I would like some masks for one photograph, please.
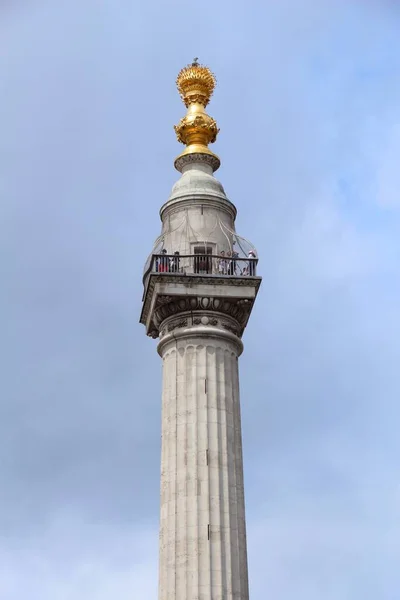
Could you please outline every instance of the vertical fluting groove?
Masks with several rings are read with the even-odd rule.
[[[173,559],[172,548],[173,539],[171,532],[171,525],[174,526],[174,505],[175,501],[174,494],[174,477],[175,477],[173,469],[173,431],[172,427],[173,419],[174,403],[172,391],[172,385],[173,369],[171,365],[171,351],[168,354],[168,369],[169,373],[168,382],[168,402],[169,406],[168,413],[168,495],[169,499],[168,504],[168,529],[166,542],[167,544],[167,571],[168,587],[167,600],[173,591],[172,587],[173,587],[171,568],[171,563]]]
[[[177,517],[178,485],[178,479],[176,466],[177,448],[177,412],[178,408],[176,390],[176,375],[175,371],[176,365],[175,354],[175,350],[171,350],[171,382],[172,416],[171,421],[172,455],[171,466],[173,482],[172,490],[173,494],[174,519],[173,521],[172,538],[170,546],[172,556],[171,561],[169,566],[171,575],[172,587],[172,594],[176,594],[176,570],[172,566],[176,560],[176,547],[177,525]]]
[[[199,408],[197,384],[198,363],[197,346],[194,345],[193,353],[194,357],[193,364],[193,394],[195,406],[195,416],[194,431],[195,435],[194,444],[194,449],[196,469],[196,486],[200,486],[195,497],[195,504],[196,526],[195,524],[196,532],[195,543],[197,558],[197,584],[194,596],[195,597],[200,595],[200,565],[201,544],[200,540],[201,533],[200,524],[199,505],[200,501],[199,499],[202,492],[201,483],[199,480],[199,446],[198,442],[199,436]]]
[[[198,534],[199,552],[199,577],[200,593],[209,586],[209,555],[210,551],[209,544],[207,540],[207,527],[209,523],[209,512],[208,508],[209,488],[209,483],[207,469],[204,464],[203,451],[207,446],[207,439],[208,433],[207,424],[207,402],[204,390],[204,383],[206,368],[205,346],[202,344],[196,344],[196,365],[198,369],[197,373],[196,390],[196,396],[198,412],[197,433],[197,457],[199,473],[199,477],[201,484],[201,494],[198,498],[198,506],[197,517],[199,530]]]
[[[174,543],[175,549],[174,590],[175,596],[177,593],[177,567],[176,562],[178,554],[177,550],[178,548],[178,515],[179,509],[178,505],[179,491],[178,464],[178,453],[179,449],[178,440],[178,415],[179,411],[178,396],[178,387],[177,383],[178,373],[178,361],[177,342],[175,342],[175,358],[174,362],[175,370],[173,381],[174,387],[174,394],[176,410],[175,411],[175,539]]]
[[[246,589],[245,572],[246,570],[243,561],[243,548],[242,523],[244,516],[243,496],[242,492],[243,488],[243,473],[240,458],[241,454],[240,423],[240,410],[238,388],[238,381],[236,377],[237,367],[237,362],[236,367],[232,356],[232,384],[235,390],[234,404],[235,406],[235,455],[236,465],[237,487],[238,511],[237,510],[238,532],[238,546],[240,573],[239,583],[240,585],[240,598],[246,600],[247,596]]]
[[[196,535],[194,530],[197,522],[196,509],[198,490],[197,460],[196,449],[196,426],[197,421],[195,389],[195,358],[193,346],[186,346],[184,357],[185,376],[186,380],[185,399],[190,422],[187,422],[187,437],[188,465],[187,469],[192,473],[193,477],[191,492],[191,496],[186,503],[189,510],[187,514],[188,528],[186,532],[188,552],[188,589],[187,598],[196,597],[198,594],[198,583],[195,578],[198,567],[197,555],[198,551]]]
[[[238,371],[238,362],[233,354],[231,358],[232,372],[232,386],[234,391],[235,423],[235,442],[234,447],[235,455],[237,502],[237,541],[239,568],[238,572],[239,576],[238,580],[240,596],[240,600],[248,600],[247,552],[246,551],[245,519],[244,490],[241,432],[240,401]]]
[[[229,583],[229,591],[233,598],[235,597],[236,587],[235,581],[238,576],[237,545],[236,532],[235,530],[237,526],[234,509],[237,500],[236,495],[236,477],[235,468],[236,470],[234,447],[235,442],[234,433],[234,404],[232,384],[230,364],[230,350],[225,349],[224,354],[224,362],[225,384],[227,402],[229,403],[229,409],[230,417],[226,435],[228,442],[229,464],[229,477],[228,484],[229,488],[228,497],[229,529],[229,556],[230,560]]]
[[[169,383],[170,395],[170,421],[169,426],[170,438],[169,442],[170,452],[169,464],[170,482],[170,493],[172,498],[171,509],[172,525],[169,532],[168,572],[169,592],[172,598],[176,592],[176,569],[174,569],[176,553],[176,534],[177,514],[178,482],[176,465],[177,445],[176,441],[177,429],[177,398],[175,386],[176,382],[176,375],[175,370],[176,366],[175,357],[175,350],[171,350],[169,356],[169,361],[170,379]]]
[[[215,445],[214,452],[215,459],[212,471],[215,483],[214,485],[213,502],[216,535],[214,544],[215,554],[213,564],[214,573],[213,588],[218,591],[217,597],[224,594],[224,582],[223,578],[224,570],[223,559],[226,540],[224,529],[224,500],[223,483],[226,472],[223,456],[224,449],[223,444],[222,423],[225,407],[218,380],[218,347],[216,347],[213,354],[214,360],[213,377],[214,419],[215,423],[214,432]]]
[[[224,361],[224,350],[220,348],[217,359],[218,387],[217,391],[219,403],[219,445],[218,452],[221,462],[224,455],[225,455],[226,464],[222,471],[222,475],[220,479],[220,498],[221,532],[221,573],[222,593],[228,596],[231,591],[229,581],[231,568],[230,553],[230,523],[229,506],[226,505],[229,498],[229,478],[230,460],[228,442],[228,425],[229,421],[228,404],[226,393]]]
[[[171,423],[172,407],[173,401],[171,395],[171,382],[170,353],[167,352],[165,365],[167,372],[165,398],[167,419],[165,425],[165,431],[167,440],[166,461],[165,471],[167,504],[166,508],[167,514],[167,521],[164,539],[164,550],[165,572],[166,592],[165,596],[166,600],[170,597],[170,588],[171,584],[170,579],[171,542],[171,534],[170,530],[172,517],[171,515],[173,503],[172,490],[172,477],[173,475],[171,467]]]
[[[166,521],[164,526],[163,537],[161,544],[162,561],[163,567],[164,595],[163,600],[168,600],[169,594],[169,564],[170,522],[170,514],[172,498],[171,495],[171,485],[170,454],[171,450],[170,443],[170,420],[171,410],[170,381],[171,371],[169,367],[169,353],[167,352],[164,358],[164,362],[165,374],[163,396],[164,412],[164,420],[162,425],[163,433],[165,437],[165,447],[163,476],[164,484],[164,516],[166,512]]]
[[[217,386],[217,376],[216,371],[217,349],[215,346],[207,346],[207,378],[209,386],[208,404],[209,408],[208,418],[209,436],[208,441],[212,458],[209,469],[210,491],[209,499],[211,532],[211,541],[210,582],[211,588],[210,593],[210,597],[219,597],[218,592],[222,587],[221,576],[222,578],[220,561],[222,546],[221,516],[220,505],[221,501],[220,492],[220,464],[219,460],[220,454],[219,415],[219,400]]]
[[[211,539],[211,529],[214,525],[212,518],[211,503],[212,491],[213,493],[210,469],[207,465],[205,469],[207,481],[208,482],[207,486],[208,500],[207,504],[208,534],[208,558],[209,572],[208,583],[210,591],[210,599],[212,596],[212,592],[213,554],[213,543]],[[206,445],[208,449],[211,437],[210,434],[210,429],[211,425],[210,421],[211,411],[210,402],[207,390],[207,382],[209,375],[209,354],[207,345],[205,345],[203,350],[204,354],[205,384],[205,392],[204,396],[205,404],[205,415]]]
[[[184,415],[184,456],[186,467],[186,475],[190,474],[190,447],[188,442],[189,430],[189,423],[191,411],[190,400],[190,396],[187,392],[187,365],[186,348],[184,348],[182,354],[180,354],[180,362],[182,377],[182,393],[180,399],[182,404],[181,409]],[[189,493],[194,493],[193,490],[195,489],[192,480],[190,488],[187,486],[184,501],[184,522],[185,526],[184,535],[184,554],[186,563],[185,574],[186,579],[185,582],[186,598],[191,597],[190,580],[190,570],[189,557],[190,553],[189,538],[188,532],[189,528],[188,501]]]
[[[168,521],[165,517],[166,491],[166,464],[167,460],[166,453],[168,445],[167,444],[165,426],[167,419],[167,406],[166,401],[167,385],[168,371],[166,363],[167,359],[164,355],[163,360],[163,367],[162,410],[162,414],[161,463],[161,474],[160,497],[161,502],[160,513],[160,527],[159,568],[159,600],[165,600],[165,589],[162,585],[162,583],[165,579],[166,568],[165,561],[165,551],[163,546],[165,542],[165,528]]]
[[[231,395],[233,424],[232,439],[232,479],[230,483],[231,492],[232,496],[229,503],[230,509],[231,527],[231,531],[232,567],[232,591],[233,595],[238,594],[238,597],[241,598],[241,585],[240,581],[241,577],[240,556],[239,543],[240,545],[239,535],[238,518],[239,506],[238,483],[240,486],[240,476],[238,482],[238,477],[236,455],[236,445],[237,441],[236,434],[236,403],[232,367],[232,352],[226,352],[227,366],[227,377],[229,381]]]
[[[242,438],[241,415],[240,394],[239,379],[238,362],[236,358],[236,368],[235,372],[236,384],[236,391],[237,395],[236,399],[237,411],[237,428],[238,444],[237,448],[238,458],[238,466],[241,484],[240,493],[240,504],[241,510],[239,524],[240,552],[240,557],[242,569],[241,577],[243,593],[243,600],[248,600],[249,596],[248,570],[247,547],[247,541],[245,513],[244,475],[243,464],[243,451]]]
[[[224,535],[223,540],[225,564],[225,586],[227,598],[231,597],[232,591],[232,584],[231,580],[232,576],[231,549],[230,547],[231,543],[229,500],[227,505],[226,500],[229,499],[230,473],[230,467],[231,463],[229,450],[228,439],[229,409],[229,404],[230,400],[227,386],[227,382],[225,362],[225,348],[221,346],[220,353],[220,380],[221,384],[219,397],[220,401],[220,405],[225,417],[224,423],[221,422],[221,436],[224,440],[223,448],[226,452],[226,468],[222,472],[222,481],[223,493],[222,504],[224,527]]]

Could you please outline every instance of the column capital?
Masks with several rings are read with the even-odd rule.
[[[238,358],[243,352],[243,343],[239,336],[238,322],[223,315],[212,316],[208,313],[200,314],[194,317],[189,313],[187,313],[167,320],[163,324],[163,328],[160,334],[160,340],[157,349],[161,357],[172,343],[173,346],[183,340],[187,345],[191,340],[195,344],[201,344],[209,346],[218,345],[225,343],[234,348]]]
[[[148,335],[156,339],[165,328],[164,325],[170,317],[180,317],[187,314],[193,319],[209,318],[218,319],[228,317],[234,321],[228,327],[222,326],[222,329],[231,330],[236,336],[241,337],[247,324],[261,280],[256,277],[222,277],[156,273],[151,273],[145,291],[141,320],[146,326]],[[195,324],[192,320],[192,324],[200,325],[201,321]]]

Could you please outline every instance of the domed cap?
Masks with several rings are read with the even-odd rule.
[[[186,196],[201,196],[203,197],[212,196],[227,200],[223,186],[213,175],[198,169],[194,169],[184,173],[174,185],[169,200],[170,200]]]

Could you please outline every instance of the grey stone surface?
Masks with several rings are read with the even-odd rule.
[[[228,251],[232,243],[232,236],[228,231],[234,231],[234,222],[236,215],[236,209],[226,196],[222,186],[212,173],[212,169],[209,165],[201,163],[193,163],[185,167],[180,178],[174,185],[169,199],[161,209],[162,227],[162,233],[164,237],[164,247],[171,253],[178,249],[181,254],[192,254],[194,246],[203,243],[211,245],[215,254],[223,250]]]
[[[163,360],[161,502],[159,600],[248,600],[248,586],[243,471],[238,372],[238,346],[222,331],[214,337],[203,338],[192,328],[189,335],[183,331],[160,342],[159,350]]]
[[[243,349],[241,337],[248,320],[261,280],[256,277],[225,277],[190,273],[189,269],[182,269],[182,274],[151,273],[146,276],[141,321],[146,327],[148,335],[160,338],[158,350],[163,362],[159,600],[245,600],[249,599],[238,366],[238,359]],[[181,178],[174,186],[170,198],[161,209],[163,244],[171,254],[178,248],[181,254],[192,254],[195,244],[205,243],[212,246],[214,255],[232,247],[236,209],[226,196],[222,185],[214,178],[212,165],[193,160],[183,165]]]

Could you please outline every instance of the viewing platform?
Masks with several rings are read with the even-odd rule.
[[[250,257],[244,258],[237,256],[205,254],[193,254],[181,255],[177,253],[171,254],[162,253],[151,255],[150,264],[145,276],[149,273],[169,273],[190,274],[221,275],[237,277],[240,276],[256,276],[256,272],[258,259]]]
[[[150,256],[147,262],[143,278],[144,289],[143,298],[143,306],[140,321],[145,324],[149,335],[156,338],[159,333],[159,326],[162,319],[180,312],[195,312],[206,309],[222,311],[236,318],[240,325],[239,333],[241,334],[247,322],[250,310],[262,280],[257,274],[258,258],[250,256],[246,258],[222,252],[218,255],[209,253],[181,254],[177,253],[169,254],[161,252]]]

